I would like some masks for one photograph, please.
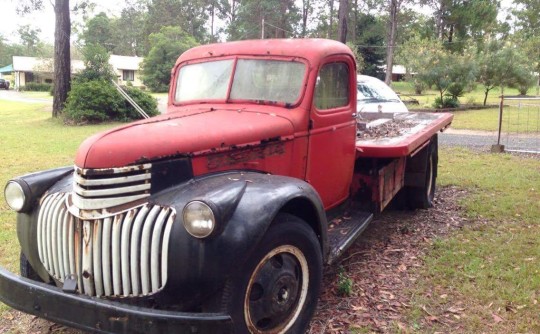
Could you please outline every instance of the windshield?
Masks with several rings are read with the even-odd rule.
[[[394,101],[398,102],[400,100],[396,93],[389,87],[381,81],[374,81],[359,81],[357,84],[357,100],[365,100],[388,101]]]
[[[198,100],[245,100],[274,103],[293,104],[300,98],[306,67],[302,62],[293,61],[258,59],[238,59],[235,67],[234,65],[235,59],[227,59],[186,65],[181,68],[178,76],[175,97],[175,102],[182,102]],[[233,81],[229,93],[229,85],[232,77]]]

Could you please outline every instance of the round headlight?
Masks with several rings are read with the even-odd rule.
[[[5,195],[6,201],[10,208],[16,211],[21,211],[24,206],[26,198],[24,191],[20,184],[14,181],[9,181],[5,188]]]
[[[207,237],[211,234],[215,227],[215,218],[214,214],[212,210],[206,203],[199,201],[192,201],[185,206],[183,212],[183,217],[184,225],[188,233],[194,237],[199,238],[203,238]]]

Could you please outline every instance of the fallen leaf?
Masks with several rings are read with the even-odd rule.
[[[441,299],[445,299],[449,296],[447,294],[443,294],[439,296]]]
[[[493,320],[495,323],[499,323],[503,321],[503,318],[502,318],[496,314],[494,313],[492,313]]]

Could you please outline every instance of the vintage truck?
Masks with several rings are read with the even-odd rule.
[[[318,39],[240,41],[200,46],[181,54],[172,71],[167,113],[98,134],[81,143],[72,166],[16,177],[5,186],[5,197],[10,207],[17,212],[17,233],[21,246],[20,277],[0,268],[0,300],[16,309],[90,332],[109,333],[304,333],[317,306],[323,265],[330,264],[348,248],[369,223],[397,194],[412,208],[428,208],[433,200],[437,170],[437,133],[451,124],[452,115],[441,113],[356,113],[356,64],[350,49],[337,41]]]

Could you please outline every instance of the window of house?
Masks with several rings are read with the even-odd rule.
[[[134,70],[123,70],[123,81],[134,81]]]
[[[346,63],[337,62],[327,64],[322,67],[317,78],[315,90],[315,105],[317,109],[324,110],[336,108],[345,106],[349,104],[350,93],[349,90],[349,69]]]

